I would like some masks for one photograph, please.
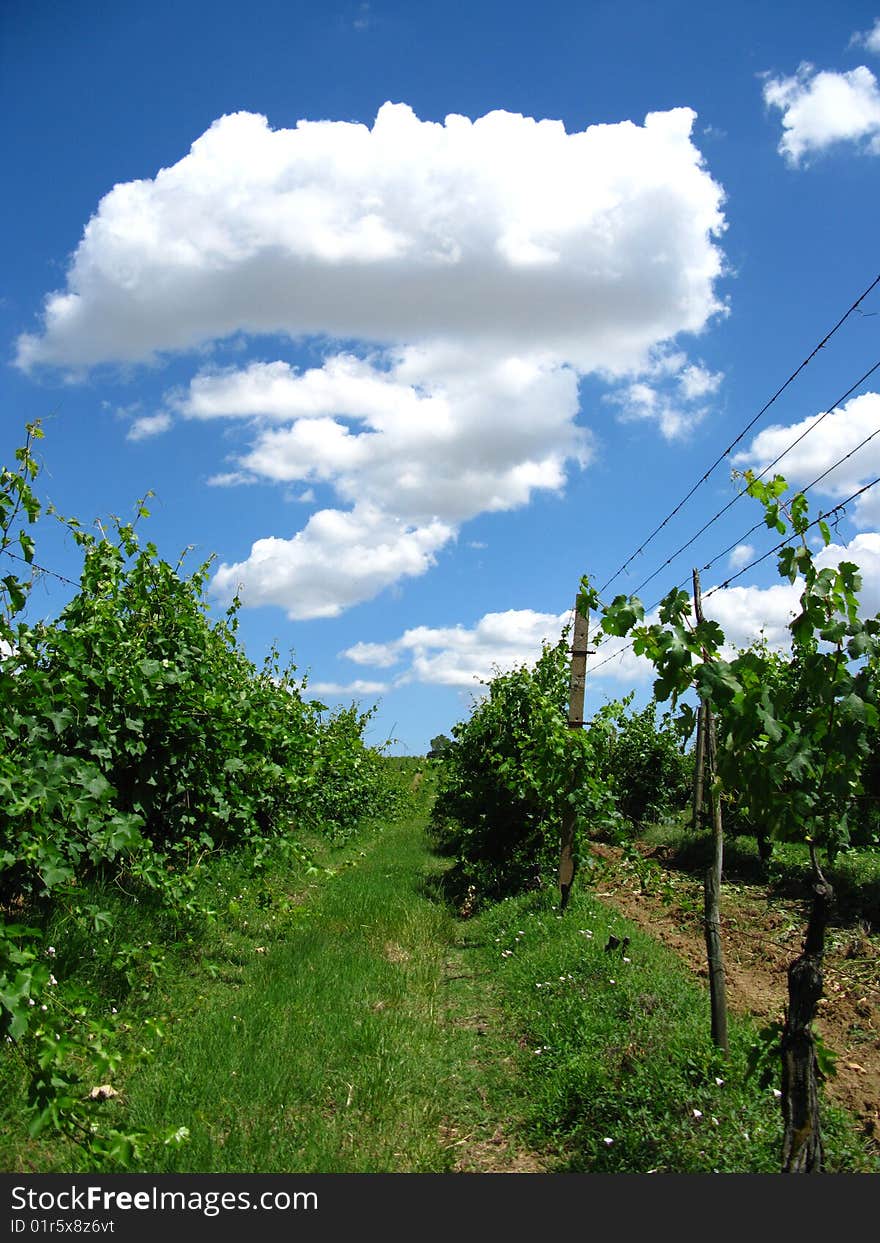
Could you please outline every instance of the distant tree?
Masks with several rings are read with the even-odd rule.
[[[452,739],[442,734],[432,738],[430,748],[427,754],[427,758],[440,758],[444,752],[452,745]]]

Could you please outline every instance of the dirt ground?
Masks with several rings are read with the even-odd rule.
[[[857,1116],[866,1136],[880,1149],[880,930],[865,923],[836,924],[832,921],[827,932],[823,991],[814,1028],[837,1057],[836,1074],[825,1083],[827,1096]],[[782,898],[765,884],[737,882],[722,884],[721,913],[729,1009],[772,1021],[781,1021],[786,998],[788,965],[800,952],[806,923],[806,902]],[[593,850],[600,863],[596,894],[657,939],[668,945],[701,977],[707,976],[702,917],[702,881],[676,868],[664,847],[643,850],[643,858],[654,867],[626,861],[616,848],[594,842]]]

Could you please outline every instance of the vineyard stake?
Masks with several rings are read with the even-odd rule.
[[[702,821],[705,770],[705,739],[706,729],[705,722],[706,706],[701,700],[697,715],[697,728],[694,755],[693,807],[692,827],[695,832],[699,831]]]
[[[579,598],[575,607],[574,630],[572,641],[568,725],[570,729],[581,729],[584,724],[584,711],[586,668],[587,658],[591,653],[588,648],[589,613],[582,608]],[[566,909],[576,869],[574,847],[577,814],[573,804],[564,813],[561,829],[561,847],[558,879],[560,890],[560,910]]]
[[[703,726],[702,735],[698,734],[698,771],[695,777],[694,822],[696,829],[701,809],[706,767],[708,769],[710,801],[712,820],[713,859],[706,871],[704,886],[704,923],[710,991],[712,1041],[726,1054],[729,1050],[727,1024],[726,984],[721,937],[719,904],[723,857],[723,830],[720,797],[717,781],[717,744],[714,717],[710,706],[706,703],[700,703],[700,717]],[[703,622],[700,578],[696,567],[693,571],[694,614],[698,624]]]

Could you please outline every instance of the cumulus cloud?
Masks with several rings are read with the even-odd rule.
[[[780,581],[766,588],[751,585],[711,588],[704,595],[704,614],[717,621],[725,633],[728,644],[725,654],[729,656],[734,649],[749,646],[761,634],[770,647],[784,652],[790,648],[789,622],[800,610],[800,598],[804,584],[799,577],[794,584]],[[862,571],[863,583],[860,597],[863,616],[874,616],[880,609],[880,532],[866,532],[857,535],[846,544],[833,542],[813,555],[817,568],[835,567],[843,560],[855,563]]]
[[[607,401],[620,407],[620,421],[650,420],[656,422],[664,438],[671,441],[682,438],[709,414],[706,399],[718,392],[724,373],[711,371],[701,364],[691,363],[683,352],[660,349],[652,354],[635,379],[608,395]]]
[[[20,338],[17,359],[24,368],[43,363],[82,368],[102,361],[141,361],[160,351],[188,349],[238,332],[330,335],[388,344],[452,336],[510,348],[545,348],[586,370],[631,368],[658,341],[701,328],[719,307],[713,287],[722,265],[715,239],[723,227],[722,196],[690,138],[695,114],[685,107],[647,115],[643,126],[627,121],[568,134],[561,123],[496,110],[476,120],[452,114],[442,123],[422,122],[407,105],[386,103],[372,125],[300,120],[294,129],[272,129],[264,116],[241,112],[219,118],[179,162],[148,179],[116,185],[101,201],[73,257],[64,289],[48,295],[41,332]]]
[[[257,483],[259,478],[244,471],[237,470],[235,471],[219,472],[211,476],[206,480],[207,486],[216,487],[235,487]]]
[[[233,335],[355,342],[303,372],[281,357],[223,370],[203,368],[182,389],[166,394],[165,411],[138,434],[156,433],[171,413],[192,420],[239,419],[250,423],[249,447],[207,482],[227,487],[260,481],[331,489],[338,507],[321,509],[294,537],[258,539],[244,560],[221,566],[214,587],[226,596],[240,584],[245,604],[275,603],[297,618],[331,616],[405,577],[423,573],[469,517],[527,504],[536,490],[561,491],[572,463],[585,467],[593,456],[591,434],[578,424],[578,379],[591,371],[611,382],[653,386],[661,432],[674,438],[700,418],[719,378],[671,346],[683,333],[700,333],[723,308],[714,290],[722,269],[723,194],[690,137],[696,115],[686,107],[569,134],[561,123],[496,110],[475,120],[452,114],[442,123],[422,122],[407,105],[387,103],[371,125],[301,120],[293,129],[272,130],[265,117],[241,112],[218,119],[181,160],[149,179],[117,185],[102,199],[73,257],[64,288],[47,296],[40,330],[18,339],[18,364],[24,368],[142,362],[172,351],[191,351]]]
[[[715,393],[718,389],[723,378],[723,373],[714,373],[699,365],[689,364],[683,368],[678,378],[679,385],[684,399],[688,401],[694,401]]]
[[[590,434],[574,425],[578,410],[577,377],[572,368],[530,357],[493,358],[448,347],[408,347],[391,358],[367,360],[339,354],[300,375],[286,363],[253,364],[244,371],[198,375],[176,405],[185,416],[200,418],[239,417],[257,414],[263,402],[267,416],[259,421],[251,447],[238,463],[244,475],[280,482],[329,483],[345,503],[368,505],[420,525],[438,519],[456,525],[480,512],[505,510],[527,503],[535,489],[561,489],[568,460],[587,465],[592,453]]]
[[[470,689],[490,681],[494,674],[536,662],[544,642],[556,643],[571,618],[571,612],[551,613],[514,609],[485,615],[472,626],[414,627],[386,643],[358,643],[339,654],[361,666],[397,670],[393,684],[416,682]],[[703,595],[704,616],[718,622],[727,638],[721,655],[728,659],[760,637],[770,648],[784,653],[790,650],[789,624],[799,612],[803,581],[799,579],[793,584],[782,580],[767,587],[710,585]],[[629,639],[595,634],[595,648],[587,663],[588,684],[614,682],[616,691],[650,683],[656,675],[649,661],[633,652]],[[864,617],[880,613],[880,532],[858,534],[847,544],[832,543],[814,556],[819,569],[845,561],[855,562],[864,577],[860,600]],[[646,620],[654,623],[658,617],[656,609]]]
[[[868,392],[858,396],[826,415],[816,414],[791,425],[774,425],[761,431],[745,450],[735,456],[735,465],[762,471],[782,453],[782,459],[774,469],[796,487],[804,487],[831,470],[816,486],[815,492],[838,501],[851,495],[861,487],[880,475],[880,434],[874,435],[880,431],[880,393]],[[880,500],[873,489],[853,505],[851,516],[856,525],[864,526],[880,521]],[[800,442],[787,452],[789,445],[802,436]]]
[[[704,615],[721,625],[727,642],[723,655],[729,659],[737,649],[750,646],[760,636],[770,647],[779,650],[787,650],[790,644],[788,625],[798,611],[798,604],[803,587],[802,581],[791,584],[786,581],[764,588],[750,585],[722,588],[704,596]]]
[[[414,682],[470,689],[490,681],[495,674],[533,663],[540,657],[543,644],[557,642],[571,618],[571,612],[547,613],[527,609],[487,613],[472,626],[414,627],[386,643],[357,643],[339,655],[360,665],[381,668],[399,667],[394,684]],[[645,681],[654,675],[651,667],[644,658],[634,656],[624,640],[612,637],[603,641],[595,656],[588,659],[588,672],[597,677],[624,682]]]
[[[859,533],[846,545],[831,543],[816,556],[816,563],[820,568],[837,565],[842,559],[854,562],[859,568],[863,577],[862,589],[860,595],[863,616],[873,616],[880,613],[880,533],[876,532]]]
[[[250,606],[270,604],[284,608],[291,620],[337,616],[345,609],[370,598],[402,578],[422,575],[434,563],[436,554],[452,537],[455,531],[438,520],[415,528],[370,506],[357,504],[350,512],[323,509],[312,515],[305,527],[291,539],[269,537],[255,541],[245,562],[221,565],[214,578],[214,590],[227,599],[239,592]]]
[[[763,90],[765,104],[781,112],[783,131],[778,150],[792,166],[798,166],[809,154],[818,153],[839,142],[856,142],[862,150],[874,154],[880,153],[880,90],[872,72],[865,65],[846,72],[819,71],[805,62],[793,76],[766,79]]]
[[[540,655],[543,642],[557,642],[571,614],[548,614],[526,609],[486,614],[471,628],[462,625],[436,628],[421,626],[409,629],[401,636],[384,644],[359,643],[340,654],[359,664],[385,668],[405,662],[405,667],[397,681],[411,681],[465,688],[490,680],[496,671],[508,671],[523,664],[533,663]]]

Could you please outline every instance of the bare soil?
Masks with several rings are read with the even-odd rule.
[[[824,963],[824,994],[819,1004],[815,1030],[837,1057],[836,1074],[825,1082],[826,1096],[854,1114],[868,1139],[880,1149],[880,932],[868,923],[858,920],[829,926]],[[788,965],[801,951],[807,912],[807,902],[780,896],[767,882],[753,883],[737,879],[723,884],[720,903],[729,1010],[771,1021],[783,1021],[787,990]],[[670,946],[698,976],[707,977],[702,915],[702,879],[676,867],[674,854],[666,847],[640,847],[641,860],[626,860],[620,849],[594,842],[592,849],[600,864],[595,894],[655,938]]]

